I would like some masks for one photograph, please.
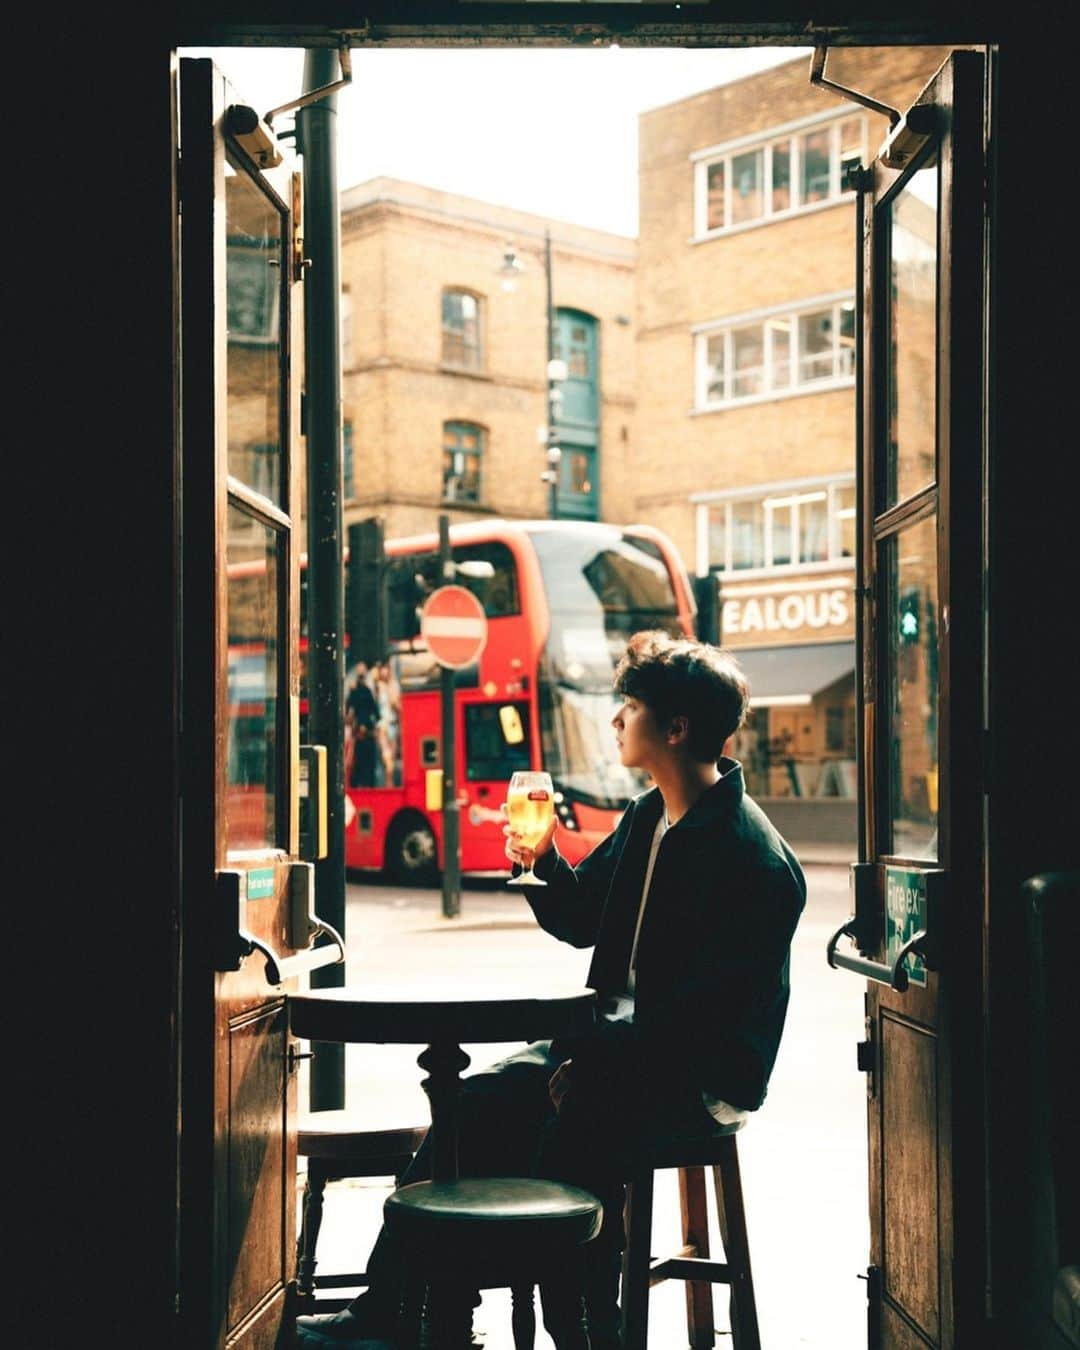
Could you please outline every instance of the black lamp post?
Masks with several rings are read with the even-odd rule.
[[[546,451],[546,467],[540,478],[549,486],[548,514],[553,520],[558,514],[558,491],[559,469],[562,453],[559,443],[558,425],[562,396],[560,384],[567,376],[566,362],[555,356],[556,338],[556,317],[553,302],[550,228],[545,227],[544,242],[547,348],[546,381],[546,424],[544,440]],[[504,289],[511,291],[516,288],[516,277],[524,268],[509,240],[504,251],[504,259],[500,272]]]

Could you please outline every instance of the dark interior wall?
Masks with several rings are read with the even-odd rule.
[[[175,1218],[175,1013],[178,730],[175,723],[176,581],[170,121],[169,32],[111,20],[19,34],[9,126],[17,148],[16,249],[8,262],[22,340],[12,356],[12,418],[21,469],[11,501],[20,566],[11,579],[30,601],[15,634],[25,698],[11,720],[33,728],[15,762],[33,765],[24,820],[17,813],[15,905],[28,915],[25,947],[15,951],[13,1100],[30,1108],[31,1156],[16,1163],[26,1202],[49,1214],[48,1240],[22,1314],[47,1333],[17,1343],[57,1343],[57,1323],[106,1328],[111,1345],[171,1344]],[[1010,1226],[1029,1153],[1009,1148],[1019,1016],[1008,972],[1020,938],[1017,882],[1032,871],[1076,859],[1075,675],[1066,657],[1076,571],[1066,487],[1077,443],[1070,389],[1073,322],[1064,278],[1075,226],[1065,205],[1072,111],[1065,98],[1065,41],[1052,8],[1027,5],[1003,46],[997,143],[995,443],[989,494],[992,797],[989,805],[995,1086],[990,1091],[994,1145],[995,1295],[1013,1323],[1025,1315],[1004,1274],[1024,1255]],[[920,40],[968,41],[939,10]],[[806,13],[766,6],[806,43]],[[183,42],[200,42],[195,8],[186,12]],[[289,6],[263,2],[268,17],[288,16]],[[241,8],[221,0],[219,20]],[[356,11],[333,16],[355,28]]]

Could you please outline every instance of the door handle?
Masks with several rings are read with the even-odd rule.
[[[240,871],[224,870],[217,873],[217,970],[239,970],[243,960],[257,952],[264,958],[266,978],[271,985],[279,985],[285,981],[331,964],[344,962],[346,958],[345,940],[334,927],[314,912],[314,864],[297,861],[290,868],[287,926],[284,939],[296,950],[288,956],[281,956],[266,939],[255,937],[243,923],[247,902],[241,898],[246,874]],[[331,942],[316,948],[311,945],[321,934],[329,937]]]
[[[317,948],[310,948],[286,957],[279,956],[268,943],[240,928],[238,936],[242,956],[249,956],[257,952],[264,957],[266,981],[272,985],[280,985],[286,980],[345,960],[345,946],[343,937],[329,924],[322,920],[317,920],[315,934],[324,933],[332,939],[330,944]]]
[[[926,938],[925,930],[919,931],[902,947],[892,965],[873,961],[863,957],[837,951],[836,947],[841,937],[855,938],[856,920],[853,915],[834,933],[827,944],[826,957],[829,966],[851,971],[875,982],[886,984],[898,992],[904,992],[908,988],[909,978],[904,963],[909,954],[923,954],[919,948]]]

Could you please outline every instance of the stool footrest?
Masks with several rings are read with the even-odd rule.
[[[360,1287],[366,1287],[368,1283],[368,1276],[365,1272],[325,1275],[321,1274],[315,1277],[315,1290],[317,1294],[320,1290]]]
[[[702,1280],[718,1283],[732,1283],[732,1277],[729,1264],[696,1257],[673,1257],[654,1261],[649,1267],[649,1280],[650,1286],[667,1279]]]

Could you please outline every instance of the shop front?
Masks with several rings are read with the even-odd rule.
[[[751,711],[746,725],[736,738],[735,754],[744,764],[748,789],[792,843],[820,843],[854,849],[856,841],[855,661],[853,573],[847,569],[825,575],[818,572],[772,580],[720,581],[721,642],[737,656],[751,686]]]

